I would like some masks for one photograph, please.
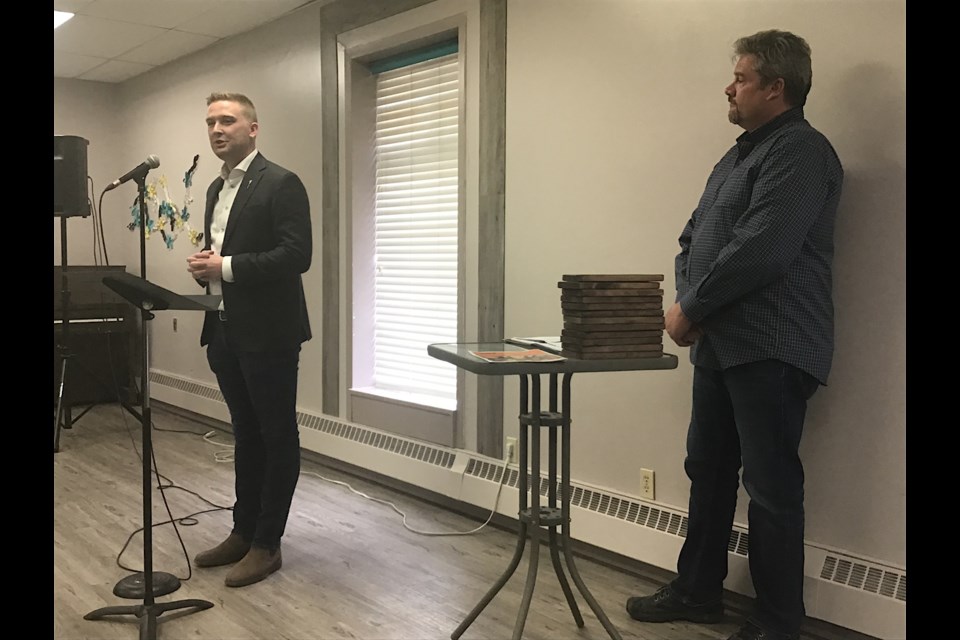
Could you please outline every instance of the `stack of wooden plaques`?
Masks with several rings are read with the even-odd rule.
[[[561,356],[579,359],[603,359],[659,357],[663,354],[664,311],[663,306],[662,274],[638,274],[602,275],[564,275],[558,286],[562,290],[561,305],[564,321],[561,336]]]

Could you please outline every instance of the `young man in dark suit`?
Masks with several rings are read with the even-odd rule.
[[[309,204],[306,191],[297,174],[269,161],[255,149],[259,126],[255,107],[248,97],[237,93],[214,93],[208,97],[206,122],[212,151],[223,163],[219,176],[207,189],[205,216],[206,249],[187,258],[189,273],[212,294],[223,295],[220,311],[207,313],[200,338],[230,413],[234,436],[235,494],[232,531],[222,543],[195,556],[196,567],[211,567],[237,563],[226,575],[226,586],[238,587],[258,582],[282,567],[280,544],[299,475],[300,463],[299,434],[295,416],[300,345],[311,336],[301,276],[311,265],[312,243]]]

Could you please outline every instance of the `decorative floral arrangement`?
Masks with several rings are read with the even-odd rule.
[[[146,186],[144,201],[147,215],[144,233],[146,240],[154,233],[159,233],[163,239],[168,250],[172,250],[175,242],[182,232],[187,234],[192,245],[201,247],[203,238],[202,230],[198,232],[189,222],[190,218],[189,206],[194,202],[191,194],[192,178],[198,164],[199,155],[195,155],[191,166],[186,172],[183,179],[185,193],[182,208],[178,208],[170,197],[166,175],[162,174],[159,178]],[[130,231],[137,231],[140,227],[140,209],[138,196],[131,206],[132,221],[126,226]]]

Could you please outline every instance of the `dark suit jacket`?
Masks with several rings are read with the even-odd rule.
[[[231,209],[220,253],[231,257],[234,282],[222,282],[224,308],[227,318],[224,327],[232,347],[240,351],[263,351],[295,347],[312,338],[301,276],[310,267],[312,254],[311,220],[307,192],[298,176],[258,154],[247,171]],[[213,209],[224,180],[218,177],[207,189],[204,225],[208,249]],[[217,312],[207,312],[201,336],[201,346],[210,343],[215,323],[220,322]]]

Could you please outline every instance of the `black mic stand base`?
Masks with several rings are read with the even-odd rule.
[[[155,640],[157,636],[157,620],[159,616],[168,611],[191,608],[199,611],[214,607],[213,603],[198,599],[190,599],[171,602],[123,606],[110,606],[95,610],[85,615],[84,620],[100,620],[107,616],[120,615],[133,615],[140,619],[140,640]]]
[[[114,595],[127,599],[144,600],[146,595],[146,575],[142,572],[138,572],[120,580],[115,586],[113,590]],[[179,589],[181,585],[180,579],[172,574],[164,572],[153,572],[152,577],[152,588],[154,597],[166,595]]]

